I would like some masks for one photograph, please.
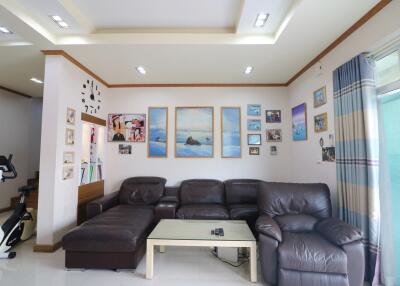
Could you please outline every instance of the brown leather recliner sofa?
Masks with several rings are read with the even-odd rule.
[[[364,275],[364,254],[361,231],[337,219],[331,217],[331,204],[329,188],[324,184],[304,184],[270,183],[262,182],[259,189],[258,204],[260,215],[256,223],[256,228],[259,233],[259,254],[261,262],[261,269],[264,279],[268,283],[283,286],[301,285],[314,286],[362,286]]]

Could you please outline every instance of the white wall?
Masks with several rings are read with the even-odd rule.
[[[321,163],[321,149],[319,145],[319,138],[322,136],[327,143],[328,141],[328,133],[334,133],[333,81],[333,70],[360,53],[371,51],[387,42],[392,38],[400,34],[400,24],[399,19],[400,1],[393,1],[390,4],[321,60],[322,68],[322,74],[318,75],[316,66],[310,69],[289,86],[289,103],[291,108],[303,102],[307,102],[308,116],[308,127],[309,137],[308,141],[298,142],[292,142],[292,172],[291,176],[293,180],[301,182],[313,182],[320,181],[328,183],[331,189],[334,200],[336,200],[336,164],[327,162]],[[326,105],[318,108],[313,108],[313,91],[323,86],[326,86],[328,101]],[[314,133],[314,116],[324,112],[328,112],[328,131],[321,133]]]
[[[138,89],[109,89],[107,113],[148,113],[148,107],[155,106],[165,106],[169,108],[168,158],[147,158],[147,143],[132,143],[133,149],[132,155],[118,155],[118,142],[111,142],[106,144],[107,171],[106,192],[111,192],[117,189],[125,178],[132,176],[159,176],[167,178],[167,185],[175,185],[184,179],[199,178],[214,178],[222,180],[233,178],[257,178],[267,180],[288,180],[289,176],[290,148],[291,141],[290,136],[290,116],[288,105],[286,88],[142,88]],[[214,158],[175,158],[174,149],[174,136],[175,110],[176,106],[214,106]],[[242,158],[221,158],[220,151],[220,110],[221,106],[240,106],[242,115]],[[246,112],[247,104],[262,104],[262,116],[258,118],[262,121],[262,146],[260,146],[260,156],[249,156],[247,141],[247,117]],[[283,123],[268,124],[269,128],[283,128],[283,143],[267,143],[265,135],[266,124],[264,109],[282,109]],[[271,145],[278,145],[278,156],[272,156],[268,153]]]
[[[38,166],[39,156],[31,156],[39,153],[40,139],[40,127],[37,131],[37,122],[40,122],[41,110],[40,100],[32,99],[28,98],[6,91],[0,89],[0,155],[4,155],[8,157],[9,154],[14,154],[13,163],[18,173],[18,177],[12,180],[8,180],[4,183],[0,182],[0,209],[6,208],[10,206],[10,199],[19,195],[17,189],[21,186],[26,185],[28,178],[32,177],[34,173],[33,169]],[[32,131],[39,132],[39,135],[36,134]]]

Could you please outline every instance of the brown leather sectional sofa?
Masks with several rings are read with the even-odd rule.
[[[357,286],[362,285],[364,270],[364,256],[361,232],[351,226],[331,217],[331,205],[329,189],[325,184],[304,184],[268,183],[257,180],[243,179],[230,180],[223,182],[216,180],[184,180],[179,187],[165,187],[166,180],[158,177],[133,177],[125,180],[122,184],[120,190],[88,204],[87,211],[89,220],[72,230],[64,236],[62,243],[65,250],[65,267],[70,268],[133,269],[137,266],[145,252],[146,238],[159,220],[163,218],[192,219],[233,219],[246,220],[258,238],[263,277],[266,282],[279,285],[318,285]]]

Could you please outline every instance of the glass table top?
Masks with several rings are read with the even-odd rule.
[[[171,219],[162,219],[148,237],[148,239],[180,240],[211,240],[234,241],[255,241],[254,236],[246,222],[247,221],[235,220],[193,220]],[[223,228],[224,232],[224,236],[211,235],[211,231],[216,228]]]

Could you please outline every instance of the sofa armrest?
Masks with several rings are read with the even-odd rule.
[[[262,215],[257,219],[255,227],[256,227],[257,232],[261,233],[270,237],[278,241],[278,242],[282,242],[282,234],[279,225],[270,217],[266,215]]]
[[[362,238],[362,232],[358,228],[354,227],[347,223],[338,219],[334,218],[328,218],[319,222],[316,226],[316,231],[320,233],[323,237],[336,245],[340,246],[351,243],[356,241],[360,241]]]
[[[89,219],[100,214],[110,208],[118,204],[118,202],[119,192],[117,191],[110,194],[104,196],[98,199],[92,201],[88,203],[86,207],[87,215],[87,219]]]
[[[169,196],[164,196],[158,201],[161,203],[174,203],[178,204],[179,201],[177,197],[172,195],[167,195]]]

